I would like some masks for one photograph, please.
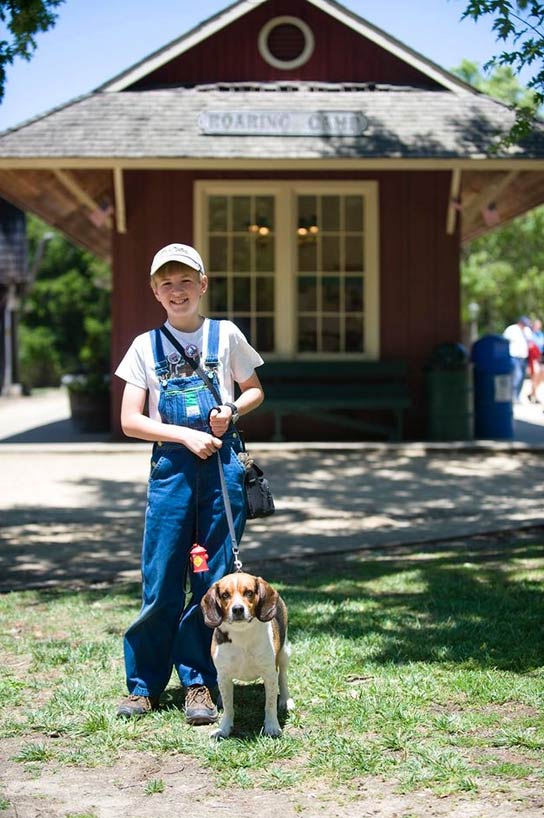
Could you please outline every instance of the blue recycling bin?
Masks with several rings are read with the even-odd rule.
[[[514,436],[512,396],[512,368],[508,340],[501,335],[490,334],[484,336],[474,343],[471,356],[474,367],[474,413],[475,437],[482,439],[500,439],[511,440]]]

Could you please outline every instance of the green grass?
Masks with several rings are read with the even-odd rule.
[[[264,698],[262,685],[238,685],[235,694],[237,721],[234,737],[220,743],[209,742],[209,730],[187,727],[181,714],[182,696],[174,678],[164,696],[161,710],[135,722],[114,719],[115,705],[124,688],[121,634],[139,610],[139,587],[130,586],[84,591],[31,591],[0,596],[0,660],[4,669],[0,684],[0,736],[20,742],[12,757],[31,772],[44,765],[108,766],[129,751],[149,752],[159,757],[185,753],[201,761],[218,785],[268,789],[303,788],[314,778],[340,785],[378,775],[402,791],[427,788],[439,793],[473,792],[531,778],[542,783],[544,740],[544,658],[542,632],[544,605],[544,554],[541,542],[525,538],[516,542],[457,544],[447,548],[409,549],[275,563],[257,567],[281,591],[289,607],[292,654],[289,685],[297,707],[287,720],[282,738],[276,740],[260,736]],[[149,796],[165,790],[161,778],[142,785]]]

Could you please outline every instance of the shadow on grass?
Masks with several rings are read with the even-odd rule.
[[[478,668],[494,668],[521,673],[531,672],[544,663],[542,624],[544,612],[544,586],[530,575],[531,566],[544,564],[541,529],[522,534],[512,543],[505,538],[480,537],[439,546],[408,546],[321,558],[294,559],[248,564],[245,570],[263,575],[280,589],[289,607],[291,642],[313,639],[317,642],[325,637],[352,642],[355,661],[360,657],[362,671],[365,663],[389,663],[432,662]],[[129,616],[131,607],[136,617],[140,602],[140,583],[120,583],[92,589],[55,589],[33,590],[24,605],[64,602],[74,595],[89,604],[106,601]],[[237,691],[237,697],[259,695],[252,686]]]
[[[373,645],[371,656],[373,662],[386,663],[427,662],[456,663],[526,673],[544,664],[542,625],[544,618],[544,584],[524,573],[523,578],[516,574],[525,563],[538,560],[541,568],[544,564],[543,533],[539,530],[536,539],[530,533],[510,545],[481,537],[445,546],[409,547],[362,553],[333,558],[293,562],[278,571],[278,563],[267,566],[267,578],[280,584],[290,612],[290,632],[292,640],[330,634],[339,639],[360,640]]]

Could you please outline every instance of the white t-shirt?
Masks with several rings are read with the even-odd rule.
[[[509,353],[511,357],[524,358],[528,358],[528,346],[527,335],[519,324],[512,324],[507,327],[503,333],[503,336],[509,340]]]
[[[221,320],[220,325],[218,350],[219,366],[217,370],[220,392],[224,401],[230,402],[234,400],[234,382],[243,382],[251,376],[255,368],[265,363],[260,355],[253,349],[237,326],[229,320]],[[146,332],[136,337],[114,373],[128,383],[149,390],[149,415],[152,419],[159,420],[158,405],[160,387],[155,371],[155,363],[150,333]],[[165,325],[184,348],[194,344],[199,351],[202,366],[206,358],[209,324],[209,319],[205,319],[202,325],[196,332],[190,333],[180,332],[167,321]],[[166,356],[175,351],[166,337],[162,335],[163,348]]]

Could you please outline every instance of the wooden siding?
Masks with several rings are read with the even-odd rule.
[[[384,172],[372,174],[335,174],[334,179],[373,179],[379,183],[380,218],[380,295],[381,359],[402,358],[408,360],[414,409],[408,415],[408,434],[417,437],[424,436],[425,417],[424,386],[424,366],[433,348],[439,343],[460,340],[459,295],[459,235],[446,235],[446,212],[451,174],[444,172]],[[116,234],[114,240],[114,263],[112,365],[116,367],[134,336],[160,323],[165,316],[149,289],[149,265],[153,255],[159,247],[174,240],[193,242],[193,183],[198,179],[230,178],[332,180],[328,173],[284,174],[221,174],[166,171],[132,171],[125,174],[128,232],[124,235]],[[114,432],[119,433],[119,409],[122,383],[114,378]]]
[[[222,30],[219,34],[199,44],[133,85],[130,90],[177,84],[199,84],[242,81],[261,82],[285,80],[340,82],[375,82],[417,86],[434,89],[441,86],[408,64],[303,0],[270,0]],[[259,53],[257,41],[261,27],[272,18],[286,15],[298,17],[311,27],[315,40],[315,50],[306,65],[292,70],[277,69],[267,64]]]

